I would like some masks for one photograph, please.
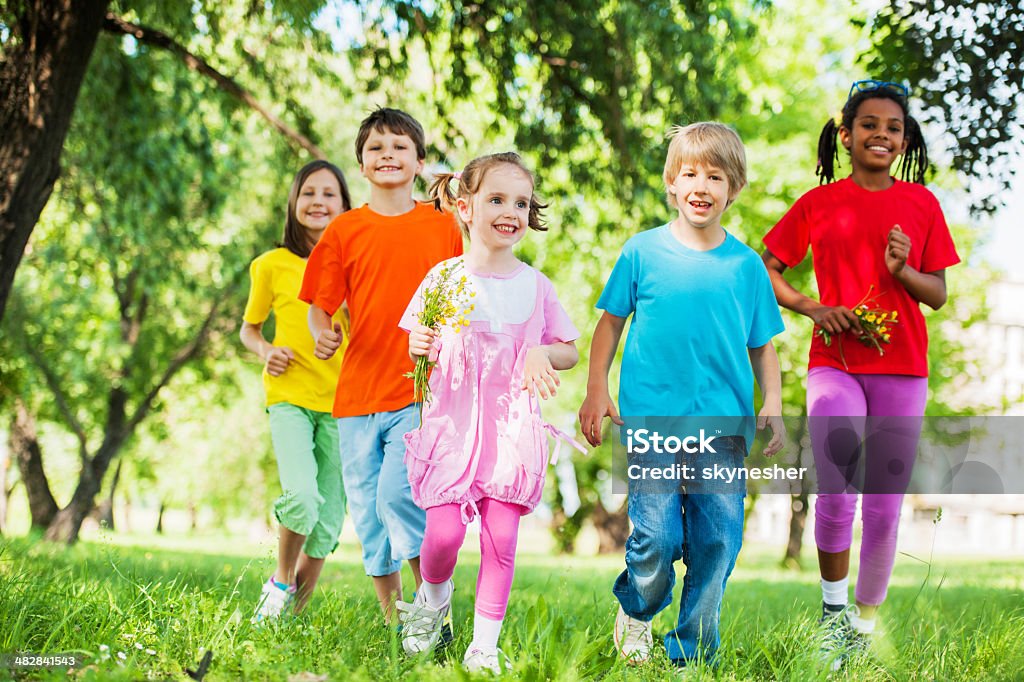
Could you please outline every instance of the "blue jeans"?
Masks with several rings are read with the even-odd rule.
[[[735,565],[743,539],[744,493],[629,492],[628,514],[634,528],[626,543],[626,569],[618,576],[612,590],[627,616],[649,622],[672,602],[672,591],[675,583],[674,563],[681,558],[686,566],[677,627],[663,637],[668,656],[677,666],[700,658],[713,664],[720,644],[719,614],[727,580]],[[716,439],[719,453],[741,463],[745,450],[742,439]],[[720,451],[727,444],[736,451],[730,455]]]
[[[337,418],[344,486],[351,517],[363,550],[363,561],[366,574],[377,577],[389,575],[401,569],[401,561],[419,557],[426,521],[425,512],[413,503],[404,457],[406,447],[402,437],[418,423],[418,405],[413,404],[399,410],[352,417]]]

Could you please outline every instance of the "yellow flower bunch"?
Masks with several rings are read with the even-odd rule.
[[[456,334],[470,325],[468,317],[474,308],[470,301],[475,295],[463,270],[463,260],[457,260],[443,265],[432,279],[429,286],[425,286],[422,291],[422,309],[418,316],[419,322],[439,333],[443,327],[450,325]],[[423,404],[430,402],[431,396],[428,380],[430,371],[435,363],[426,356],[421,356],[416,359],[414,370],[405,374],[405,378],[412,378],[414,382],[414,400],[420,403],[420,423],[422,427],[422,414]]]
[[[878,350],[880,356],[884,356],[884,350],[881,344],[890,344],[893,327],[899,323],[897,311],[891,311],[878,307],[876,300],[878,295],[872,296],[874,285],[872,285],[863,299],[852,310],[859,320],[862,332],[855,329],[849,331],[858,334],[857,340],[866,346],[873,347]],[[822,328],[818,328],[814,335],[821,337],[826,346],[831,346],[833,335]],[[839,350],[844,366],[848,369],[842,347],[842,337],[839,337]]]

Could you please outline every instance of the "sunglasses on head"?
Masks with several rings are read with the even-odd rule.
[[[909,89],[903,85],[898,83],[869,79],[864,80],[859,80],[853,83],[848,95],[848,101],[855,93],[862,92],[868,92],[880,90],[887,91],[905,97],[909,97]]]

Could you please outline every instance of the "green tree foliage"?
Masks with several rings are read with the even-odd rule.
[[[1021,0],[954,2],[943,0],[915,0],[890,3],[871,20],[873,46],[862,59],[873,77],[909,83],[915,94],[925,105],[925,118],[938,124],[945,134],[955,169],[975,179],[998,181],[999,191],[986,193],[983,182],[978,184],[981,195],[974,208],[991,213],[1002,203],[998,194],[1009,189],[1013,171],[1009,161],[1018,154],[1024,103],[1024,4]]]
[[[210,358],[222,354],[244,286],[245,267],[252,252],[244,225],[224,214],[228,189],[239,175],[238,163],[249,146],[243,119],[225,119],[210,88],[197,87],[185,68],[167,55],[152,58],[109,39],[101,41],[82,95],[90,104],[78,111],[65,152],[69,168],[23,268],[7,328],[27,358],[37,387],[35,407],[42,416],[62,423],[78,440],[82,471],[72,502],[50,523],[50,537],[72,541],[110,465],[146,418],[161,408],[160,392],[190,364],[194,381],[221,383],[222,379]]]

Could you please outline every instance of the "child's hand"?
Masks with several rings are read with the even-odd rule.
[[[433,329],[421,324],[416,326],[410,331],[409,338],[409,355],[414,358],[422,356],[428,356],[434,343],[436,337],[436,333]]]
[[[333,322],[332,328],[322,330],[317,339],[314,354],[318,359],[325,360],[329,359],[333,356],[340,346],[343,338],[341,324],[338,322]]]
[[[894,276],[898,275],[903,269],[906,264],[909,254],[911,246],[911,241],[908,235],[904,233],[898,224],[893,226],[888,235],[888,240],[885,253],[885,260],[886,266],[890,273]]]
[[[830,334],[838,335],[853,328],[862,334],[863,331],[860,320],[850,309],[844,306],[829,306],[821,305],[808,315],[816,325]]]
[[[621,426],[625,423],[620,417],[615,405],[608,392],[597,394],[588,393],[579,411],[579,419],[583,435],[592,446],[596,447],[602,444],[602,423],[605,416],[610,417],[614,424]]]
[[[528,350],[525,358],[523,374],[523,390],[536,391],[541,398],[546,399],[554,396],[560,383],[557,373],[551,364],[549,355],[544,348],[537,346]]]
[[[266,355],[266,360],[265,365],[267,373],[271,376],[276,377],[284,373],[295,356],[293,351],[288,347],[281,347],[273,346]]]
[[[756,425],[757,430],[764,430],[766,426],[771,428],[773,436],[762,452],[767,457],[771,457],[779,452],[783,449],[786,434],[784,422],[779,414],[780,410],[772,410],[764,406],[759,413]]]

